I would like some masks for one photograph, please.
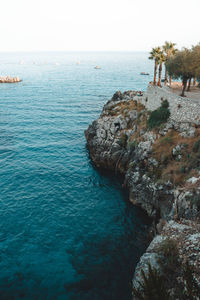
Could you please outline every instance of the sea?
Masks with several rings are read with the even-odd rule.
[[[147,247],[147,232],[150,222],[144,212],[129,202],[127,191],[122,188],[122,179],[119,175],[95,168],[89,157],[84,132],[92,121],[98,118],[103,106],[117,90],[145,90],[153,75],[153,63],[148,60],[148,52],[39,52],[35,53],[15,52],[6,53],[0,52],[0,76],[18,76],[24,81],[13,84],[0,84],[0,299],[13,300],[17,299],[102,300],[131,300],[131,282],[136,264]],[[148,72],[150,76],[142,76],[139,72]]]

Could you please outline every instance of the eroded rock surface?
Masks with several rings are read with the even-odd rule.
[[[195,266],[194,271],[198,278],[199,259],[196,254],[200,249],[200,229],[198,224],[200,217],[200,144],[199,105],[195,115],[195,108],[193,108],[191,114],[187,111],[186,117],[177,117],[174,105],[172,108],[172,114],[168,122],[153,130],[148,130],[147,121],[149,117],[149,104],[145,105],[146,95],[139,97],[135,91],[128,91],[123,94],[120,92],[115,93],[112,99],[106,103],[99,118],[91,124],[85,134],[90,155],[92,160],[98,167],[110,169],[116,173],[121,173],[124,177],[124,185],[129,191],[129,197],[131,202],[135,205],[142,207],[156,222],[163,221],[164,226],[157,225],[154,232],[158,234],[154,239],[144,255],[142,256],[135,273],[134,283],[141,279],[139,269],[147,270],[149,261],[155,268],[159,267],[157,259],[160,254],[156,253],[156,248],[164,238],[172,234],[180,246],[180,259],[182,259],[181,253],[185,254],[184,260],[188,260],[191,265],[194,261]],[[148,89],[148,97],[156,94],[157,88],[151,93],[152,87]],[[174,101],[174,96],[169,95]]]

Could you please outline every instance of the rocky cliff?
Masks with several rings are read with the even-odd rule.
[[[177,276],[182,277],[181,264],[186,262],[190,265],[196,266],[193,270],[193,275],[199,281],[200,257],[194,254],[200,250],[200,229],[198,224],[200,217],[200,121],[198,111],[200,104],[188,102],[174,104],[174,95],[170,98],[170,92],[156,87],[149,87],[145,94],[141,95],[134,91],[120,92],[115,93],[110,101],[105,105],[99,118],[91,124],[85,134],[90,155],[92,160],[97,167],[109,169],[116,173],[121,173],[124,177],[124,185],[129,191],[129,198],[132,203],[143,208],[156,223],[155,230],[156,236],[137,266],[133,283],[137,288],[137,282],[141,280],[141,269],[147,271],[149,262],[155,268],[161,269],[158,258],[164,256],[158,250],[164,240],[169,238],[170,234],[174,232],[173,238],[176,242],[176,247],[178,255],[178,261],[180,272]],[[152,101],[153,109],[157,109],[167,99],[171,114],[167,121],[155,126],[149,126],[150,110]],[[174,281],[170,287],[170,283],[167,288],[173,296]],[[187,114],[181,113],[181,117],[177,117],[177,110],[186,110]],[[197,107],[195,116],[195,110],[189,111],[196,105]],[[156,99],[156,107],[153,99],[153,94]],[[188,246],[191,251],[186,251]],[[182,256],[180,251],[184,252]]]

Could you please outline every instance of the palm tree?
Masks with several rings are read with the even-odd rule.
[[[159,47],[155,47],[157,48],[152,48],[152,52],[151,50],[149,58],[150,59],[155,61],[154,68],[154,77],[153,84],[156,85],[156,80],[157,70],[160,58],[161,48]]]
[[[159,55],[159,77],[158,84],[156,85],[161,86],[161,81],[162,67],[163,62],[167,61],[166,60],[166,58],[163,52],[161,51]]]
[[[175,55],[175,54],[178,50],[175,47],[176,44],[171,42],[167,42],[167,40],[164,45],[162,47],[163,50],[166,58],[165,62],[166,62]],[[167,85],[167,80],[168,74],[167,69],[165,64],[165,85]],[[170,75],[169,80],[170,86],[171,84],[171,77]]]

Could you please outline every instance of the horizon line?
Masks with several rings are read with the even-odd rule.
[[[0,53],[17,53],[26,52],[30,53],[37,52],[35,53],[40,52],[80,52],[78,53],[83,52],[149,52],[149,50],[0,50]]]

